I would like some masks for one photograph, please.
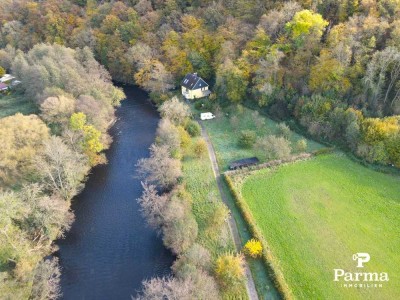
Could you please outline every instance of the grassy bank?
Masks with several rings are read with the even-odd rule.
[[[222,203],[208,154],[206,154],[199,158],[192,155],[192,151],[187,151],[182,160],[183,178],[187,190],[192,196],[193,205],[192,209],[199,227],[197,242],[209,250],[214,260],[220,255],[229,252],[234,252],[235,248],[231,234],[227,222],[223,227],[221,232],[216,232],[213,226],[212,218],[216,207]],[[231,295],[228,293],[223,294],[224,299],[248,299],[245,287],[243,286],[241,294]],[[200,138],[193,138],[192,145]]]
[[[292,163],[275,168],[255,171],[248,175],[238,175],[234,177],[234,186],[244,200],[262,235],[268,243],[275,265],[279,267],[295,297],[301,299],[361,299],[370,298],[393,299],[400,293],[399,276],[396,268],[400,262],[396,246],[400,244],[399,220],[400,206],[400,178],[373,171],[353,162],[342,154],[331,154],[314,158],[310,160]],[[353,272],[357,272],[356,264],[352,259],[352,255],[358,252],[368,252],[372,260],[366,264],[362,272],[388,272],[390,279],[382,288],[368,289],[342,288],[339,283],[333,281],[333,269],[338,268]]]
[[[278,123],[260,114],[259,117],[265,123],[257,128],[254,118],[252,114],[254,111],[244,107],[242,113],[238,112],[234,114],[222,114],[214,119],[203,122],[206,128],[215,149],[218,159],[218,161],[222,171],[227,170],[230,161],[248,157],[257,156],[253,148],[248,149],[238,146],[238,140],[240,132],[244,130],[254,130],[259,138],[266,135],[273,135],[277,133],[277,127]],[[312,140],[307,140],[307,152],[311,152],[326,147]],[[304,138],[304,137],[294,132],[292,132],[290,139],[292,145],[295,145],[297,141]],[[233,127],[230,121],[233,116],[236,116],[239,120],[237,128]]]

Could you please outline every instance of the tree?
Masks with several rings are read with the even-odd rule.
[[[263,138],[259,138],[254,146],[257,152],[263,157],[268,160],[275,159],[280,159],[289,157],[291,151],[290,142],[286,139],[282,137],[277,137],[273,135],[270,135]]]
[[[155,145],[153,144],[150,148],[150,158],[140,159],[137,164],[139,178],[140,177],[145,179],[149,182],[166,189],[173,187],[177,182],[182,173],[181,168],[181,164],[180,160],[172,158],[169,150],[168,146],[164,145]]]
[[[45,142],[43,151],[37,159],[37,171],[41,176],[43,184],[51,191],[60,195],[64,200],[69,200],[79,192],[82,188],[85,177],[89,170],[89,166],[87,158],[83,155],[71,149],[64,143],[60,137],[53,136],[49,140]]]
[[[157,135],[156,139],[156,143],[160,145],[165,145],[169,148],[172,155],[178,151],[179,153],[181,142],[181,140],[180,133],[177,127],[173,124],[171,122],[168,118],[162,118],[160,122],[159,123],[156,133]]]
[[[49,137],[49,130],[43,122],[35,115],[24,116],[18,112],[16,115],[7,117],[0,119],[0,144],[2,145],[0,149],[0,179],[3,183],[8,184],[22,183],[34,169],[34,157],[44,149],[42,145]]]
[[[298,39],[310,34],[314,34],[318,37],[321,37],[324,29],[328,24],[328,22],[324,20],[320,14],[313,12],[309,10],[303,10],[296,13],[291,21],[286,24],[286,29],[290,32],[293,39]]]
[[[0,67],[0,77],[4,76],[6,73],[5,69],[1,66]]]
[[[190,121],[187,122],[185,128],[188,133],[189,133],[191,137],[196,137],[200,135],[201,133],[201,128],[198,122],[190,120]]]
[[[75,107],[75,100],[69,97],[61,95],[57,97],[49,97],[44,100],[40,105],[41,115],[44,120],[50,123],[63,123],[63,124],[67,123],[69,118],[74,111]]]
[[[143,288],[142,293],[135,298],[137,300],[160,299],[194,299],[198,300],[205,299],[220,299],[218,288],[213,278],[203,271],[196,271],[189,276],[182,278],[165,277],[163,278],[154,278],[143,282]]]
[[[160,107],[159,109],[160,113],[163,118],[167,118],[177,126],[185,124],[187,120],[191,115],[190,109],[189,106],[182,102],[176,97],[173,97],[173,98],[169,100],[164,102]]]
[[[152,92],[159,94],[165,94],[166,92],[174,87],[174,80],[171,74],[166,70],[164,65],[160,61],[153,59],[145,63],[145,65],[135,73],[134,77],[136,84],[137,84],[147,91]]]
[[[237,254],[235,255],[231,253],[227,253],[218,257],[216,261],[215,272],[218,280],[221,285],[224,289],[234,291],[238,289],[244,281],[245,277],[244,258],[242,254]]]
[[[368,64],[367,70],[364,79],[365,85],[367,90],[370,94],[372,104],[379,109],[386,109],[386,111],[391,112],[394,105],[400,101],[400,90],[398,87],[400,83],[400,51],[393,47],[387,47],[387,48],[374,54],[371,61]]]
[[[301,139],[297,141],[296,146],[296,150],[299,152],[305,152],[307,148],[307,140],[305,139]]]
[[[105,148],[101,141],[101,132],[92,125],[87,124],[87,118],[85,114],[81,112],[72,114],[70,118],[69,125],[70,129],[77,132],[81,134],[80,146],[84,152],[87,156],[89,160],[90,165],[93,166],[97,164],[102,162],[102,157],[98,154]]]
[[[194,146],[193,151],[196,156],[196,157],[200,158],[204,156],[207,152],[208,151],[207,146],[207,144],[205,140],[204,139],[201,139],[197,140]]]
[[[277,126],[276,130],[277,132],[277,136],[280,136],[288,140],[290,139],[292,133],[289,127],[289,126],[284,123],[279,123]]]
[[[172,267],[174,273],[177,277],[182,278],[186,277],[196,270],[201,269],[205,271],[211,271],[211,265],[212,267],[211,259],[211,255],[209,251],[205,248],[199,244],[194,243],[186,252],[179,256],[179,257],[174,263]]]
[[[33,282],[33,286],[31,294],[31,299],[39,300],[56,299],[61,296],[61,289],[59,285],[60,281],[61,272],[60,267],[58,262],[58,258],[54,257],[51,259],[47,259],[39,263],[35,271]]]
[[[243,130],[245,131],[241,131],[239,136],[238,141],[239,146],[243,147],[244,148],[251,148],[254,144],[256,140],[256,135],[255,131],[249,130]]]
[[[163,224],[165,220],[165,210],[170,197],[166,194],[159,195],[156,189],[156,186],[152,185],[148,185],[146,182],[142,182],[143,192],[140,198],[137,200],[141,207],[141,211],[147,222],[152,228],[156,229],[161,230]]]
[[[219,66],[216,75],[216,83],[215,88],[219,96],[232,102],[235,103],[239,102],[243,100],[246,94],[248,83],[248,78],[243,70],[242,70],[235,64],[231,60],[227,59],[223,64]]]

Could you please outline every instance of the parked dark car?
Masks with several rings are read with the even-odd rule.
[[[241,168],[250,166],[255,165],[259,163],[259,159],[256,157],[250,157],[252,158],[247,158],[234,161],[230,163],[229,168],[231,170],[235,170]]]

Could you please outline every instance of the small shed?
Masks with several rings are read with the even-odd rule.
[[[247,158],[234,161],[230,163],[229,168],[230,170],[234,170],[258,164],[259,163],[259,159],[256,157],[250,157],[252,158]]]
[[[201,77],[196,74],[198,73],[190,73],[185,76],[181,83],[182,89],[182,95],[187,99],[197,99],[209,96],[210,94],[209,86]]]

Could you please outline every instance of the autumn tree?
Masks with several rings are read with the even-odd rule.
[[[189,106],[181,101],[176,97],[173,97],[173,98],[169,100],[164,102],[159,108],[160,113],[163,118],[166,118],[173,122],[174,124],[178,126],[180,125],[184,125],[185,123],[191,115],[191,112]]]
[[[0,179],[5,184],[13,184],[20,183],[28,178],[29,174],[34,170],[34,157],[41,152],[43,148],[43,144],[49,137],[49,130],[43,122],[35,115],[25,116],[19,113],[18,114],[0,119],[0,143],[2,146],[0,150]]]
[[[172,158],[168,146],[164,145],[157,146],[153,144],[150,148],[150,157],[148,158],[140,159],[137,164],[138,171],[138,175],[142,178],[154,184],[163,188],[170,188],[177,183],[178,179],[182,173],[181,168],[181,164],[180,160]]]

